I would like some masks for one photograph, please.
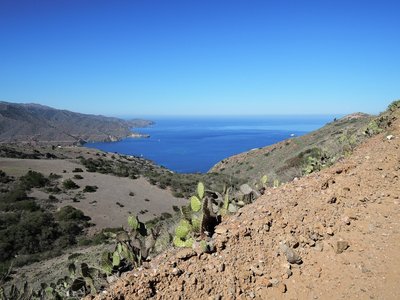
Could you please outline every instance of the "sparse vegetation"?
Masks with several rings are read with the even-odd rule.
[[[99,187],[95,186],[86,185],[84,189],[83,188],[83,192],[90,193],[96,192],[98,188]]]
[[[76,243],[76,237],[80,235],[85,227],[89,226],[88,218],[84,216],[82,212],[73,208],[64,208],[55,213],[40,206],[34,198],[28,197],[26,191],[33,187],[42,187],[50,181],[39,173],[30,171],[11,186],[7,193],[0,194],[0,273],[4,272],[9,266],[12,260],[14,260],[14,266],[20,266],[32,262],[51,257],[59,254],[61,250]],[[49,200],[55,200],[54,196],[50,195]]]
[[[29,170],[27,174],[21,177],[20,180],[21,184],[23,185],[25,189],[38,188],[44,187],[49,181],[44,175],[38,172],[33,171]]]
[[[122,177],[128,177],[135,179],[139,176],[145,176],[152,185],[156,185],[163,189],[170,187],[174,195],[181,198],[190,196],[192,190],[196,188],[197,182],[201,181],[211,188],[217,190],[221,190],[224,185],[238,185],[245,182],[239,180],[234,177],[216,173],[198,174],[180,174],[171,172],[164,168],[156,166],[149,161],[137,158],[123,161],[119,159],[111,160],[100,158],[95,159],[91,158],[88,159],[80,158],[80,162],[85,166],[88,172],[96,172],[106,174],[110,174]]]
[[[78,185],[73,181],[70,179],[68,179],[63,182],[63,187],[68,190],[71,189],[78,189],[79,187],[79,185]]]
[[[287,182],[306,173],[313,172],[331,164],[350,152],[361,142],[368,137],[364,134],[366,126],[375,118],[364,114],[355,114],[337,120],[328,124],[320,129],[300,137],[295,137],[277,144],[241,154],[231,157],[217,164],[211,171],[233,176],[250,183],[256,184],[264,173],[271,179],[277,179],[281,182]],[[269,186],[273,186],[273,181],[269,181]],[[249,166],[247,168],[243,167],[245,165]]]

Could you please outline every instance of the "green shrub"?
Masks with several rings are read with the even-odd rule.
[[[7,193],[0,197],[1,202],[6,203],[11,203],[19,201],[28,199],[28,197],[26,193],[20,186],[14,188]]]
[[[20,179],[21,185],[26,189],[30,189],[35,187],[38,188],[43,187],[47,184],[49,180],[42,174],[38,172],[33,171],[29,170],[26,175],[22,176]]]
[[[83,192],[85,192],[92,193],[97,191],[98,187],[96,186],[91,186],[87,185],[83,190]]]
[[[83,179],[83,176],[79,175],[80,174],[76,174],[72,177],[75,179],[79,180]]]
[[[75,208],[71,206],[66,206],[61,208],[55,213],[55,217],[57,221],[86,221],[90,220],[90,218],[84,215],[84,213],[78,209]]]
[[[73,173],[84,172],[83,169],[79,168],[74,168],[76,169],[72,170]]]
[[[53,195],[49,195],[48,199],[51,201],[57,201],[58,200],[57,197],[56,197]]]
[[[0,183],[8,183],[12,181],[12,178],[7,175],[4,171],[0,170]]]
[[[52,180],[56,180],[62,178],[62,176],[57,174],[51,173],[50,172],[49,179]]]
[[[392,112],[398,109],[400,109],[400,100],[395,100],[397,101],[393,101],[388,107],[388,110]]]
[[[68,179],[63,182],[63,187],[66,189],[78,189],[79,187],[75,182],[70,179]]]

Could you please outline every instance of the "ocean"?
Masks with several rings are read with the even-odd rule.
[[[99,149],[104,151],[137,156],[149,159],[175,172],[186,173],[206,172],[216,163],[228,157],[245,151],[270,145],[295,136],[300,136],[317,129],[332,121],[335,116],[285,116],[229,117],[156,117],[148,119],[155,121],[155,125],[145,128],[134,128],[132,131],[150,135],[150,138],[127,138],[117,142],[106,142],[86,143],[86,147]]]

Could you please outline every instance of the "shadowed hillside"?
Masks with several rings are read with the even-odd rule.
[[[4,102],[0,102],[0,142],[22,142],[35,141],[55,143],[71,143],[93,141],[115,141],[128,136],[132,134],[131,128],[136,127],[149,126],[153,122],[145,120],[124,120],[115,118],[77,113],[65,110],[60,110],[49,107],[36,104],[20,104]]]

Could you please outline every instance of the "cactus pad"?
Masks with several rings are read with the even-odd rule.
[[[262,176],[261,181],[261,182],[264,186],[268,181],[268,177],[269,176],[266,175]]]
[[[129,216],[128,219],[128,223],[132,230],[137,230],[139,227],[139,222],[136,216]]]
[[[197,188],[197,193],[200,199],[202,199],[204,196],[204,189],[205,191],[204,184],[201,182],[199,182]]]
[[[120,256],[118,252],[119,251],[115,251],[113,252],[112,261],[112,265],[115,266],[119,266],[121,261]]]
[[[201,230],[202,218],[201,218],[194,216],[192,218],[192,222],[193,230],[197,232],[200,232]]]
[[[194,212],[196,212],[200,211],[201,207],[201,201],[196,196],[192,196],[190,200],[191,208]]]
[[[181,238],[185,238],[192,229],[192,227],[188,221],[186,220],[181,220],[175,231],[175,233],[176,237]]]

